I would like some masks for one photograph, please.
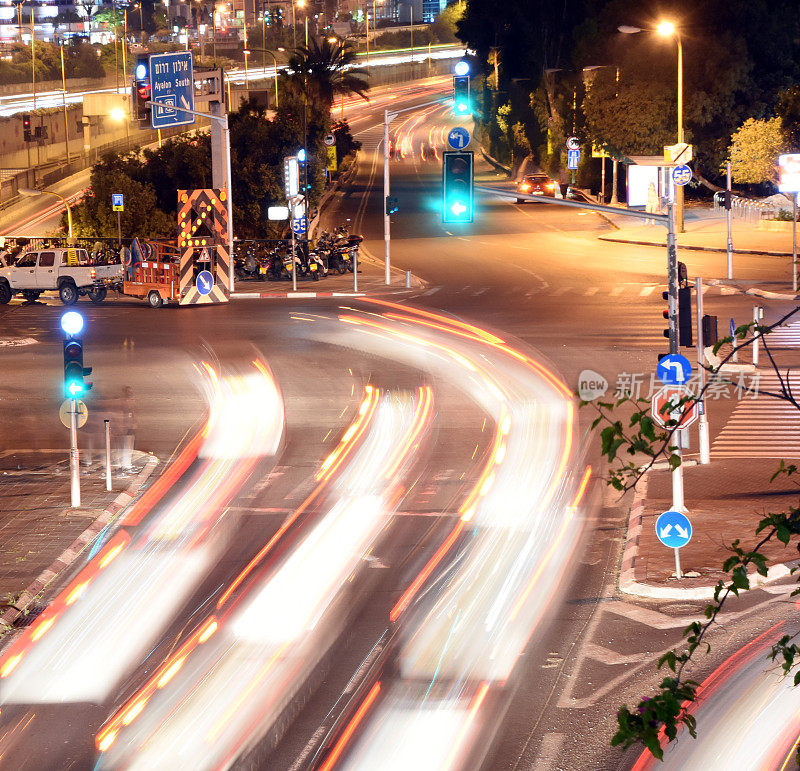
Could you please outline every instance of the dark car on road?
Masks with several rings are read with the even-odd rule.
[[[555,181],[551,179],[545,174],[539,173],[525,175],[516,183],[517,191],[527,195],[541,195],[551,197],[561,197],[559,186]],[[517,203],[522,203],[523,199],[517,198]]]

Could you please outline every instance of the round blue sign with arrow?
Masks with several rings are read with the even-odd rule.
[[[456,127],[451,129],[447,137],[448,144],[455,150],[460,150],[466,147],[470,141],[470,135],[468,129],[461,127]]]
[[[692,171],[690,167],[686,165],[680,165],[673,168],[672,175],[673,182],[677,185],[684,186],[690,182],[692,178]]]
[[[670,354],[662,358],[658,363],[656,373],[661,382],[667,385],[683,385],[689,380],[692,374],[692,368],[691,364],[687,358],[680,354]]]
[[[214,278],[211,272],[207,270],[201,270],[196,277],[196,286],[199,293],[204,296],[209,294],[212,290],[214,285]]]
[[[670,548],[680,548],[688,544],[692,536],[692,526],[688,518],[683,513],[675,511],[668,511],[661,514],[656,521],[656,534],[660,542],[664,545]]]

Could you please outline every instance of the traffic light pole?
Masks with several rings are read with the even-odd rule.
[[[229,256],[228,266],[229,270],[229,292],[234,293],[234,255],[233,232],[232,197],[231,155],[230,134],[227,114],[220,116],[204,112],[196,111],[170,104],[170,109],[185,113],[207,118],[219,124],[222,129],[223,152],[225,157],[227,182],[227,236]],[[151,107],[163,107],[163,104],[149,100],[144,103]]]
[[[391,260],[390,245],[391,231],[390,216],[387,209],[387,199],[390,193],[389,148],[389,124],[399,115],[405,112],[417,110],[434,105],[441,104],[444,100],[432,100],[415,106],[393,111],[384,110],[384,135],[383,139],[384,151],[384,179],[383,202],[384,230],[385,262],[385,282],[388,286],[391,281],[390,270]]]
[[[71,442],[70,455],[71,497],[71,504],[72,508],[80,508],[81,502],[79,468],[79,458],[77,442],[77,399],[74,398],[70,400],[70,438]]]

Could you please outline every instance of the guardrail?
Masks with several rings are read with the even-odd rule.
[[[733,194],[731,204],[731,212],[733,218],[756,223],[762,219],[775,219],[780,209],[775,203],[743,198]],[[724,212],[724,191],[718,191],[713,194],[713,212]]]

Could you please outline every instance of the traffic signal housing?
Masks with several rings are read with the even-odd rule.
[[[23,114],[22,118],[23,124],[23,131],[24,141],[28,142],[32,141],[31,120],[30,114]]]
[[[462,151],[450,152],[443,152],[443,223],[468,223],[473,221],[473,196],[474,154],[470,151]]]
[[[678,344],[682,347],[693,347],[694,343],[693,338],[693,327],[691,293],[691,286],[685,286],[678,289]],[[667,309],[662,311],[663,318],[668,321],[669,319],[669,310]],[[669,293],[665,290],[662,294],[662,298],[668,302],[669,298]],[[669,328],[665,328],[663,332],[664,337],[669,339],[670,333]]]
[[[391,196],[386,196],[386,214],[389,215],[393,214],[397,212],[399,207],[398,204],[398,198]]]
[[[132,114],[141,128],[151,128],[151,107],[145,103],[152,100],[149,55],[138,55],[134,64],[131,92]]]
[[[470,103],[470,79],[469,75],[454,75],[453,80],[454,104],[454,111],[457,116],[465,116],[471,114]]]
[[[64,391],[67,398],[80,399],[93,385],[85,381],[85,377],[92,373],[92,368],[83,366],[83,344],[82,339],[76,336],[72,336],[65,340],[63,345],[64,365]]]

